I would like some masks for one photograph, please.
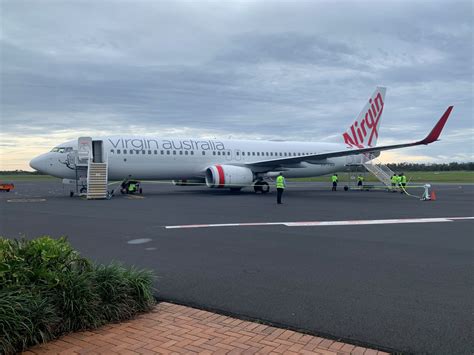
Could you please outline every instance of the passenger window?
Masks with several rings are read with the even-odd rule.
[[[242,152],[242,156],[245,156],[245,152]]]
[[[111,153],[113,154],[114,153],[114,149],[111,149],[110,152]]]
[[[215,153],[213,150],[212,155],[216,155],[216,151]]]
[[[219,151],[218,150],[217,155],[221,155],[221,152]]]
[[[252,152],[252,156],[255,156],[255,152]]]
[[[174,155],[176,155],[176,151],[174,149],[173,154]]]
[[[167,154],[168,155],[170,155],[170,151],[168,149]]]
[[[257,152],[257,156],[260,156],[260,152]]]
[[[130,154],[132,155],[134,151],[132,150],[130,150]]]
[[[148,150],[148,154],[152,154],[151,150]]]
[[[269,154],[270,153],[266,152],[266,156],[269,156]]]
[[[124,154],[127,154],[127,150],[125,148],[123,151]]]
[[[179,152],[179,155],[183,155],[183,151],[181,149]]]
[[[154,155],[157,155],[158,153],[158,151],[156,150],[154,150]]]
[[[117,154],[121,154],[121,150],[119,149],[117,149]]]
[[[202,151],[202,155],[205,155],[205,151]]]
[[[229,157],[231,155],[230,151],[228,151],[227,154]]]
[[[194,151],[189,152],[192,154],[190,155],[194,155]]]
[[[236,155],[239,156],[239,152],[237,150]]]
[[[160,153],[162,155],[164,155],[164,150],[161,150]]]

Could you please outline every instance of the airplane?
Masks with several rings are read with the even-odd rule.
[[[235,192],[245,187],[254,187],[255,191],[269,192],[268,180],[282,173],[284,177],[293,178],[318,176],[341,171],[348,165],[359,164],[372,160],[383,151],[430,144],[437,141],[451,113],[453,106],[449,106],[429,134],[423,139],[414,142],[377,146],[381,118],[385,105],[386,87],[377,87],[355,120],[343,134],[339,143],[254,140],[234,140],[191,138],[171,138],[136,136],[111,136],[91,138],[94,158],[107,163],[108,180],[123,181],[126,187],[127,181],[154,180],[171,180],[177,185],[202,184],[210,188],[228,188]],[[32,159],[29,166],[40,172],[64,179],[77,179],[76,162],[81,150],[81,138],[57,145],[51,151]]]

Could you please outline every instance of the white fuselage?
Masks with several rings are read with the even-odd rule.
[[[282,158],[299,156],[347,149],[345,144],[278,141],[222,140],[209,139],[169,138],[126,136],[116,136],[112,137],[94,137],[93,140],[101,140],[103,144],[103,155],[108,164],[108,174],[109,180],[119,180],[130,178],[141,180],[170,180],[203,178],[208,167],[218,164],[225,165],[244,166],[248,163]],[[32,160],[30,164],[34,169],[57,177],[75,179],[75,171],[68,162],[68,154],[74,154],[77,149],[77,140],[67,142]],[[289,167],[282,172],[285,177],[308,177],[322,175],[341,170],[345,165],[360,161],[360,156],[351,155],[344,157],[334,158],[312,164],[304,162],[295,168]]]

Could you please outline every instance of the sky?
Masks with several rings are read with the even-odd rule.
[[[259,139],[342,142],[342,134],[351,124],[377,85],[387,86],[387,91],[378,144],[401,143],[423,138],[450,104],[455,107],[439,142],[432,145],[382,153],[380,160],[386,162],[429,162],[473,161],[473,2],[452,0],[376,1],[98,1],[0,0],[0,170],[29,169],[28,163],[31,158],[65,141],[83,136],[129,134],[180,137]]]

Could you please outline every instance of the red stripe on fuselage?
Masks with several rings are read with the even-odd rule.
[[[218,187],[220,188],[224,187],[225,181],[225,177],[223,169],[221,165],[216,165],[216,168],[218,172],[219,178],[219,183]]]

